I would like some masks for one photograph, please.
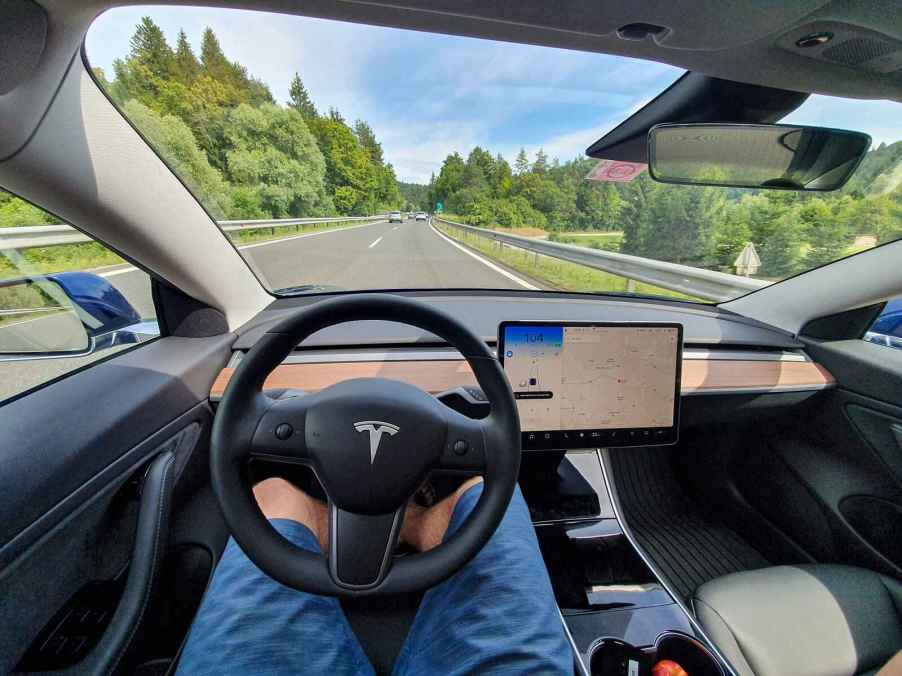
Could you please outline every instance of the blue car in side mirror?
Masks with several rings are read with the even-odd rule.
[[[864,339],[873,343],[895,348],[902,349],[902,298],[895,298],[887,303],[882,312],[871,327],[865,334]]]
[[[102,277],[88,272],[63,272],[1,281],[0,286],[0,361],[81,356],[117,346],[138,343],[159,336],[159,328],[156,320],[144,320],[119,290]]]

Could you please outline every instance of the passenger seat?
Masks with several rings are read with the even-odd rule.
[[[848,566],[822,565],[781,566],[730,574],[703,584],[696,592],[692,601],[695,613],[708,635],[741,676],[812,676],[874,674],[902,647],[902,582],[868,570]]]

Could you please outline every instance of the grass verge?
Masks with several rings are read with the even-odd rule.
[[[435,223],[436,227],[443,233],[485,256],[548,286],[557,290],[597,293],[629,293],[703,302],[707,301],[684,294],[579,265],[507,246],[501,247],[497,243],[470,233],[465,234],[455,229]]]

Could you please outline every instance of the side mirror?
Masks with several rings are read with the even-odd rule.
[[[32,277],[0,281],[0,361],[79,356],[120,345],[137,343],[160,335],[156,321],[144,321],[120,291],[102,277],[88,272],[65,272]]]
[[[39,356],[56,357],[82,355],[91,352],[92,340],[78,314],[76,307],[60,284],[49,278],[38,277],[0,281],[0,360],[35,358]]]
[[[871,138],[865,133],[817,127],[782,125],[717,123],[713,124],[661,124],[651,128],[648,134],[649,175],[655,180],[664,183],[805,191],[831,191],[842,187],[856,169],[869,148]]]

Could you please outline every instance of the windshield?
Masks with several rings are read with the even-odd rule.
[[[611,170],[584,156],[584,149],[673,83],[683,72],[662,64],[610,56],[238,10],[148,7],[115,9],[102,14],[87,36],[86,51],[99,84],[205,207],[272,292],[283,294],[338,289],[472,288],[531,289],[651,295],[710,302],[730,299],[789,276],[902,237],[902,111],[899,103],[812,97],[784,121],[852,129],[871,134],[874,145],[848,184],[837,192],[812,194],[659,184],[640,167]]]

